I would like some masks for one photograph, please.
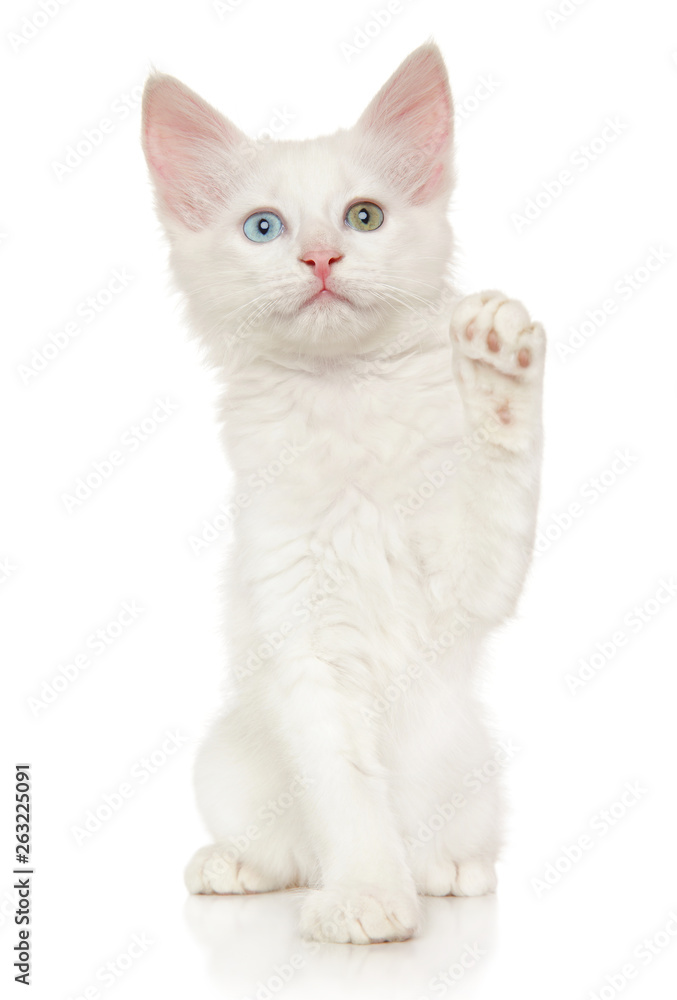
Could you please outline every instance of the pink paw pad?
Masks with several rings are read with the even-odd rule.
[[[497,415],[502,424],[507,425],[511,423],[512,417],[509,403],[506,402],[503,406],[496,410]]]

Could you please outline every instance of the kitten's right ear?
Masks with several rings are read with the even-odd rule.
[[[249,144],[246,136],[223,116],[178,80],[168,75],[156,73],[149,77],[144,90],[142,113],[142,144],[157,194],[159,212],[193,231],[198,231],[209,226],[226,200],[233,182],[238,156],[246,150]]]

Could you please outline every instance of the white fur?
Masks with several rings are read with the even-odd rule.
[[[434,45],[415,51],[376,97],[354,129],[311,141],[256,145],[174,79],[155,75],[146,86],[143,140],[170,244],[174,276],[186,299],[190,322],[223,379],[223,437],[241,502],[226,585],[228,665],[234,691],[198,755],[197,798],[215,844],[197,852],[185,875],[191,892],[240,893],[309,886],[301,917],[302,932],[311,939],[365,943],[409,938],[419,927],[418,894],[482,895],[495,887],[494,865],[500,845],[501,792],[496,779],[469,785],[468,776],[494,760],[494,749],[475,690],[485,636],[515,608],[530,556],[538,493],[543,332],[518,304],[493,291],[459,300],[447,279],[452,242],[446,211],[451,185],[451,105],[443,62]],[[331,269],[335,289],[349,299],[303,305],[319,282],[302,258],[319,245],[343,256]],[[244,218],[262,208],[281,214],[287,230],[270,244],[251,243],[241,231]],[[345,209],[360,198],[377,202],[385,211],[385,224],[372,232],[356,232],[344,224]]]

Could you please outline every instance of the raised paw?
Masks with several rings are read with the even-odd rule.
[[[197,894],[241,894],[271,891],[282,887],[271,878],[267,878],[232,856],[232,848],[210,845],[197,851],[186,868],[184,875],[185,883],[190,893]]]
[[[425,895],[442,896],[479,896],[494,892],[496,888],[496,876],[494,863],[477,858],[460,862],[436,863],[419,876],[417,882],[419,891]]]
[[[419,903],[415,892],[392,891],[371,887],[361,887],[351,891],[343,889],[325,889],[312,892],[305,900],[301,914],[301,934],[307,939],[324,942],[367,944],[408,940],[416,933],[419,922]]]
[[[456,306],[452,315],[450,332],[454,349],[454,369],[465,405],[474,424],[491,421],[530,435],[540,420],[540,395],[545,347],[545,335],[541,325],[532,322],[523,304],[496,291],[486,291],[463,298]]]
[[[536,370],[543,354],[544,338],[542,327],[532,322],[525,308],[519,301],[510,299],[498,291],[486,291],[463,298],[456,307],[452,316],[451,333],[460,353],[470,359],[488,364],[507,375],[523,376],[531,374]]]

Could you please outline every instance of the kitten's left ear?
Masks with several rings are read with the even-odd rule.
[[[412,203],[421,204],[449,191],[452,181],[450,161],[453,129],[453,106],[446,69],[439,48],[432,42],[418,48],[405,60],[377,94],[360,118],[355,128],[364,154],[390,182],[401,189]]]

